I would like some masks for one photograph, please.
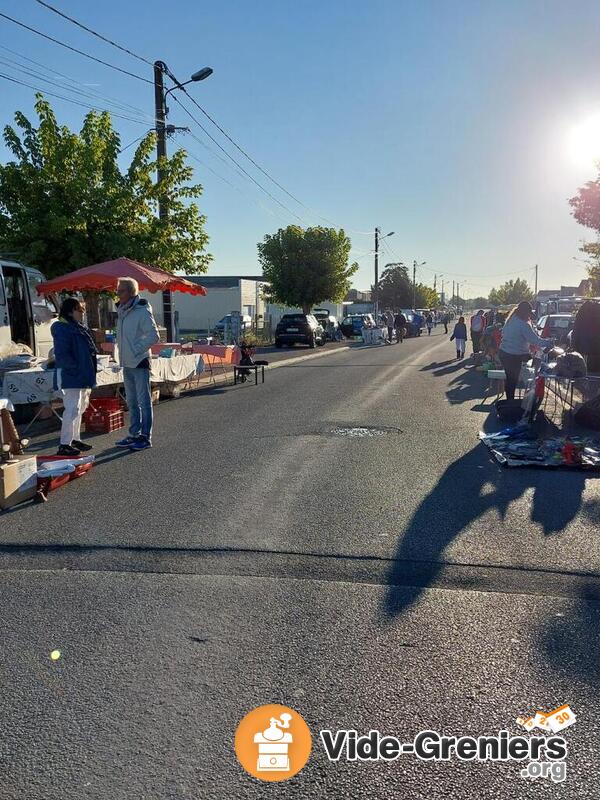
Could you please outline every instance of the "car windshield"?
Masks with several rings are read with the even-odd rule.
[[[300,314],[287,314],[282,317],[281,322],[297,321],[306,321],[308,315]]]

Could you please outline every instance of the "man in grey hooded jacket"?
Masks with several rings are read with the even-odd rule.
[[[130,422],[129,435],[115,445],[139,451],[151,447],[153,418],[150,383],[151,361],[151,346],[159,342],[160,338],[151,307],[147,301],[139,296],[138,282],[130,278],[119,278],[117,288],[119,299],[117,310],[117,341],[119,362],[123,368],[125,393],[130,413]]]

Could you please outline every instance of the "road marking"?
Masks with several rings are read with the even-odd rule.
[[[332,350],[326,351],[285,359],[279,361],[271,362],[268,367],[269,371],[284,366],[288,366],[291,364],[335,354],[347,351],[351,349],[349,345]]]

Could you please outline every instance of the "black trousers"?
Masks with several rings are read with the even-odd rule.
[[[529,359],[529,354],[521,354],[519,355],[509,354],[501,350],[499,350],[499,357],[506,374],[505,387],[506,399],[513,400],[520,373],[521,367],[523,362]]]

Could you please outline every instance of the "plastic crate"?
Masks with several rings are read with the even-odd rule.
[[[91,416],[100,411],[122,411],[124,407],[123,400],[119,397],[91,397],[88,409],[84,412],[83,419],[87,420],[87,416]]]
[[[106,411],[102,410],[89,413],[85,420],[85,428],[87,433],[108,433],[123,428],[125,425],[123,411]]]
[[[40,491],[45,495],[65,485],[70,481],[83,475],[87,472],[94,466],[94,461],[82,464],[76,464],[75,471],[67,474],[53,477],[38,477],[37,481],[38,485],[38,491]],[[77,461],[77,458],[71,459],[56,455],[54,456],[36,456],[38,469],[44,463],[55,461]]]

